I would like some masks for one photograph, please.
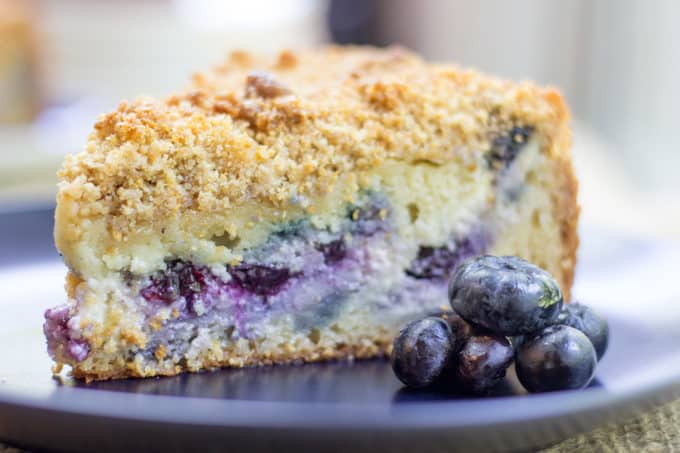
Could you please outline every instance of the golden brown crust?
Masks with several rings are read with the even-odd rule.
[[[123,379],[132,377],[171,376],[186,372],[193,372],[227,367],[236,368],[277,365],[297,363],[309,363],[325,361],[342,360],[365,359],[386,356],[391,353],[393,339],[391,335],[380,334],[372,338],[367,338],[356,344],[346,344],[333,348],[325,346],[319,346],[301,351],[295,351],[291,348],[273,352],[269,351],[253,351],[246,356],[231,354],[226,351],[222,359],[212,358],[204,360],[201,367],[190,367],[184,362],[178,364],[171,368],[161,366],[144,368],[131,363],[126,367],[112,367],[108,369],[83,369],[79,364],[73,365],[72,376],[77,379],[83,379],[88,382],[106,380]]]
[[[555,175],[557,179],[553,193],[553,214],[560,225],[562,268],[561,283],[565,299],[568,303],[571,299],[571,290],[573,282],[579,241],[578,232],[578,223],[580,212],[580,207],[577,200],[578,184],[572,165],[570,149],[571,145],[571,131],[568,125],[569,119],[569,113],[562,97],[556,94],[549,99],[559,113],[559,121],[558,134],[554,137],[550,147],[550,152],[556,160],[558,168]]]
[[[158,231],[178,216],[210,213],[253,202],[286,209],[293,197],[303,195],[311,200],[330,191],[340,175],[367,173],[387,160],[447,162],[471,150],[487,149],[494,135],[517,124],[532,125],[547,141],[561,133],[560,95],[529,83],[512,83],[451,66],[429,64],[403,49],[347,48],[330,47],[322,50],[295,53],[288,51],[271,60],[241,52],[233,53],[226,63],[211,72],[195,75],[193,85],[185,92],[160,101],[145,99],[122,103],[117,110],[100,118],[84,152],[67,158],[60,173],[58,246],[78,241],[88,220],[104,217],[113,240],[124,241],[127,234],[143,226]]]
[[[571,290],[574,278],[574,273],[576,262],[579,243],[578,230],[578,220],[580,213],[580,207],[577,201],[577,192],[578,184],[576,179],[570,162],[564,162],[563,169],[563,175],[561,199],[556,206],[556,211],[562,211],[557,214],[560,224],[560,229],[562,241],[562,269],[563,273],[561,282],[566,302],[571,302]]]

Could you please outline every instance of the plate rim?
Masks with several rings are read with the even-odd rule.
[[[475,399],[402,402],[398,404],[343,402],[319,402],[267,401],[129,393],[98,389],[61,387],[44,397],[29,395],[17,385],[0,384],[0,413],[15,407],[75,415],[122,419],[126,420],[187,425],[299,429],[327,429],[348,428],[357,429],[442,428],[503,425],[540,419],[556,418],[630,405],[657,397],[680,397],[680,373],[673,372],[658,382],[623,392],[612,392],[598,387],[579,390],[517,396],[490,397]],[[191,411],[183,412],[176,409],[191,405]]]
[[[264,436],[272,435],[278,431],[301,432],[312,430],[330,433],[352,432],[437,431],[462,435],[469,431],[484,429],[504,431],[550,425],[566,419],[583,423],[589,419],[590,425],[569,428],[562,431],[575,434],[611,421],[680,396],[680,359],[676,366],[670,368],[658,378],[647,380],[640,385],[616,389],[596,387],[583,390],[531,395],[460,400],[383,402],[377,403],[349,401],[333,402],[271,401],[178,396],[120,392],[102,389],[80,388],[64,385],[50,390],[32,394],[29,388],[0,381],[0,436],[9,439],[18,435],[9,425],[3,426],[3,420],[9,420],[13,413],[29,414],[38,411],[63,426],[64,417],[79,421],[86,425],[89,419],[117,421],[120,428],[139,422],[187,428],[204,427],[214,434],[254,428],[262,431]],[[52,208],[0,212],[0,217],[29,212],[52,213]],[[657,240],[634,236],[642,241],[661,242]],[[526,439],[527,444],[536,445],[536,440]],[[40,427],[32,427],[34,433],[40,432]],[[35,443],[47,442],[36,438]],[[190,405],[192,410],[181,410]]]

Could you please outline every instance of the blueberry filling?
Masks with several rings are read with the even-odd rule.
[[[164,275],[154,276],[150,285],[141,290],[141,294],[148,302],[161,302],[170,303],[177,299],[180,294],[179,285],[179,281],[176,274],[169,273]]]
[[[258,327],[265,318],[276,312],[292,313],[296,330],[309,331],[313,338],[313,330],[328,324],[340,314],[346,304],[352,301],[352,294],[372,284],[376,276],[370,263],[374,250],[395,246],[396,237],[388,234],[391,229],[389,202],[380,194],[369,193],[363,196],[358,203],[347,207],[347,218],[337,232],[316,229],[308,219],[285,223],[260,246],[242,250],[243,260],[239,265],[227,265],[220,270],[178,259],[167,261],[165,269],[147,277],[122,273],[127,286],[148,303],[140,305],[148,319],[155,318],[161,308],[171,308],[173,316],[161,332],[154,333],[144,353],[154,358],[154,345],[164,344],[180,352],[202,327],[223,326],[229,337],[252,338],[261,334]],[[409,303],[422,298],[430,299],[432,292],[440,291],[441,284],[462,260],[485,250],[489,242],[486,234],[473,231],[471,236],[454,240],[442,247],[421,246],[417,257],[406,272],[412,278],[404,284],[410,289]],[[91,351],[88,343],[80,338],[78,332],[68,328],[70,317],[68,306],[64,312],[46,313],[45,330],[52,355],[58,351],[76,361],[83,361]],[[379,309],[391,308],[396,301],[375,294],[375,305]],[[395,291],[403,292],[404,288],[397,284]]]
[[[221,287],[236,287],[257,295],[269,296],[277,294],[291,279],[302,275],[283,265],[257,262],[266,260],[283,242],[300,241],[307,243],[307,235],[317,234],[307,219],[302,219],[282,225],[280,229],[272,234],[270,241],[259,249],[247,252],[245,262],[239,265],[226,267],[232,279],[227,283],[214,276],[207,268],[193,265],[179,260],[169,262],[166,270],[153,276],[149,285],[143,288],[140,293],[144,299],[150,302],[172,303],[181,297],[185,299],[190,309],[194,301],[201,293],[207,285]],[[388,204],[383,195],[371,193],[365,195],[359,203],[348,207],[348,220],[344,231],[363,236],[369,236],[387,229]],[[339,238],[332,240],[312,240],[314,249],[322,254],[325,265],[332,265],[345,259],[348,253],[347,245],[342,232]]]
[[[233,280],[239,287],[258,295],[272,295],[278,293],[285,284],[293,275],[288,268],[279,268],[266,265],[244,263],[239,265],[229,268],[229,272]]]
[[[166,271],[157,274],[151,278],[151,282],[139,292],[147,302],[171,304],[180,298],[184,298],[188,313],[198,314],[195,305],[197,300],[201,298],[204,305],[207,301],[200,297],[210,286],[219,289],[240,288],[257,295],[273,295],[279,292],[288,280],[295,275],[286,268],[279,268],[261,264],[244,263],[228,267],[228,271],[232,278],[230,282],[225,282],[216,276],[206,268],[178,260],[175,260],[168,264]]]
[[[534,128],[530,126],[515,126],[506,134],[497,137],[493,139],[491,148],[486,155],[486,160],[489,168],[500,170],[509,167],[515,159],[521,150],[530,138]]]
[[[324,265],[331,266],[344,260],[349,254],[348,246],[344,237],[346,233],[358,236],[369,237],[379,232],[388,231],[388,202],[382,195],[370,193],[363,196],[359,203],[348,208],[348,219],[344,228],[336,238],[329,241],[326,232],[315,230],[307,219],[289,222],[273,233],[268,241],[262,247],[245,251],[245,262],[225,268],[232,279],[224,281],[210,272],[207,268],[178,260],[169,262],[165,271],[155,274],[139,293],[147,302],[171,304],[182,298],[186,301],[186,314],[199,314],[194,306],[197,300],[201,298],[203,310],[208,299],[200,296],[209,290],[216,294],[233,289],[239,289],[256,296],[274,296],[281,292],[291,280],[310,276],[302,270],[290,268],[286,259],[271,258],[280,255],[281,249],[296,250],[296,255],[305,256],[312,250],[311,260],[314,254],[323,256]]]
[[[160,302],[170,304],[182,296],[185,300],[189,311],[195,312],[195,302],[209,282],[216,279],[206,267],[190,265],[179,260],[175,260],[168,263],[166,271],[153,276],[150,284],[141,290],[140,293],[148,302]]]
[[[81,361],[86,359],[90,350],[89,344],[84,340],[73,337],[68,324],[71,319],[68,306],[64,306],[66,305],[46,310],[45,315],[45,322],[43,328],[48,344],[48,349],[51,354],[55,354],[57,345],[64,345],[64,353],[68,355],[74,360]]]
[[[343,238],[326,243],[317,244],[316,249],[323,254],[325,264],[332,264],[340,261],[346,257],[347,253],[347,247],[344,239]]]
[[[420,246],[416,257],[411,263],[410,267],[405,271],[407,275],[417,279],[447,279],[462,261],[468,258],[479,254],[485,251],[489,244],[489,235],[483,232],[479,232],[465,237],[456,239],[440,247],[424,246]]]

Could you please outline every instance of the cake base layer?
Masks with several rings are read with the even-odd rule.
[[[162,366],[155,364],[145,364],[133,363],[121,368],[111,368],[101,373],[73,367],[72,374],[74,378],[89,381],[95,381],[132,378],[141,378],[157,376],[172,376],[186,372],[195,372],[225,368],[237,368],[282,365],[295,365],[325,361],[366,359],[390,356],[393,337],[392,333],[363,337],[359,339],[351,339],[338,343],[330,343],[326,345],[314,344],[294,350],[292,346],[281,346],[271,349],[263,350],[253,349],[245,345],[236,345],[222,350],[218,353],[212,353],[199,357],[192,363],[183,361],[172,366]],[[307,343],[305,341],[293,342],[291,344]]]

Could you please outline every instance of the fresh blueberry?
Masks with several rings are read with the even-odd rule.
[[[422,388],[433,384],[446,369],[453,354],[453,346],[451,340],[451,332],[447,323],[442,318],[428,317],[423,319],[413,321],[404,326],[394,341],[391,359],[392,367],[396,376],[406,385],[413,388]]]
[[[518,335],[510,338],[511,342],[512,345],[515,352],[519,349],[524,342],[526,337],[525,335]]]
[[[530,392],[545,392],[572,389],[579,389],[585,387],[592,379],[597,362],[595,349],[589,339],[580,330],[564,325],[549,326],[535,335],[528,336],[517,352],[515,357],[517,375],[523,386]]]
[[[477,255],[483,252],[488,247],[488,235],[483,233],[476,233],[458,239],[442,247],[420,246],[417,256],[411,263],[409,267],[406,271],[407,275],[419,279],[448,279],[460,263],[469,257]]]
[[[457,314],[450,310],[441,310],[429,316],[438,317],[446,322],[451,330],[452,336],[452,344],[454,352],[460,351],[472,334],[473,330],[473,327]]]
[[[280,268],[267,265],[243,263],[230,268],[229,272],[232,277],[234,282],[240,287],[258,295],[275,295],[291,277],[291,273],[289,269],[285,268]]]
[[[578,303],[573,302],[564,306],[556,321],[556,324],[563,324],[577,329],[586,335],[593,345],[597,354],[598,361],[601,360],[607,349],[609,337],[609,329],[607,321],[596,313],[588,306]]]
[[[449,283],[449,298],[452,308],[468,322],[484,327],[496,333],[511,336],[534,332],[555,322],[563,304],[563,296],[558,284],[550,274],[525,260],[512,256],[490,256],[486,255],[471,259],[460,265]]]
[[[457,355],[457,362],[455,366],[455,383],[461,391],[476,394],[481,394],[485,393],[495,386],[505,377],[506,371],[513,359],[513,347],[506,337],[489,332],[475,331]]]

